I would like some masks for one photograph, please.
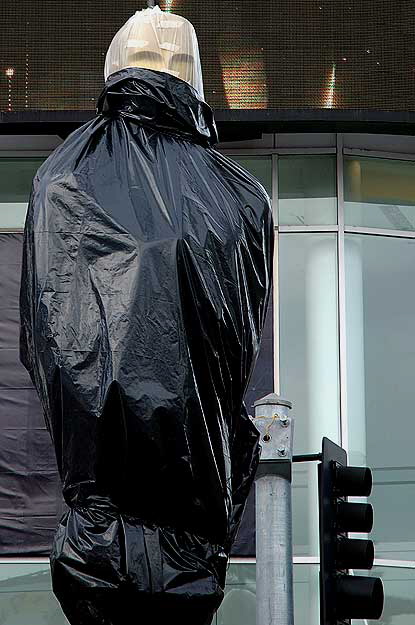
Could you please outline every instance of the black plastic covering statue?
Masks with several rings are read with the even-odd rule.
[[[228,559],[258,462],[258,433],[247,415],[243,399],[258,352],[271,284],[273,235],[269,198],[261,185],[243,169],[211,147],[217,140],[212,111],[203,99],[200,65],[194,28],[180,16],[164,13],[158,7],[136,13],[116,35],[107,54],[106,72],[108,76],[93,119],[71,134],[41,166],[33,181],[25,229],[21,295],[21,357],[41,398],[47,426],[53,441],[65,499],[69,507],[56,530],[51,556],[53,589],[71,625],[117,625],[177,622],[181,625],[209,625],[222,599]]]

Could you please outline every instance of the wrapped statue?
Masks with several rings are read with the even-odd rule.
[[[105,62],[105,86],[99,98],[95,117],[73,132],[44,162],[34,178],[25,226],[21,295],[21,358],[40,396],[47,426],[54,445],[65,501],[69,507],[56,530],[51,556],[53,589],[71,625],[122,625],[176,620],[183,625],[208,625],[222,600],[227,562],[259,460],[258,434],[242,403],[259,348],[272,278],[273,225],[268,195],[258,181],[238,165],[214,149],[217,136],[212,110],[204,100],[198,46],[194,29],[186,19],[154,7],[135,13],[114,37]]]

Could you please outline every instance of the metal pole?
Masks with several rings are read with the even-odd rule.
[[[257,625],[294,625],[293,594],[292,506],[291,485],[293,421],[288,415],[292,404],[273,393],[255,403],[255,424],[261,435],[261,459],[256,478],[256,603]]]

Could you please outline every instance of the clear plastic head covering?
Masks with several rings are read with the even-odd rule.
[[[194,28],[190,22],[181,16],[163,12],[157,4],[154,8],[149,8],[136,12],[121,28],[114,37],[107,51],[104,71],[105,81],[112,73],[128,67],[138,67],[151,69],[169,73],[191,84],[202,98],[204,98],[202,73],[197,38]]]

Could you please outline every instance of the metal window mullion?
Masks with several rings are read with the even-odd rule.
[[[50,560],[49,557],[0,557],[0,565],[15,564],[49,564]]]
[[[302,147],[288,148],[257,148],[243,147],[231,148],[221,147],[217,149],[223,154],[230,156],[268,156],[276,154],[279,155],[317,155],[334,154],[337,150],[334,148]]]
[[[217,149],[223,154],[230,156],[244,156],[248,157],[263,156],[267,156],[271,155],[276,152],[274,148],[264,148],[244,147],[240,146],[242,147],[232,148],[221,147]]]
[[[390,568],[415,569],[415,561],[379,559],[374,559],[374,566],[377,567]],[[293,565],[320,565],[319,557],[313,556],[293,556]],[[230,557],[230,564],[236,565],[243,564],[256,565],[256,557]]]
[[[19,557],[0,557],[0,565],[17,564],[25,565],[26,564],[49,564],[51,560],[47,557]],[[388,568],[396,568],[415,569],[415,561],[411,560],[375,559],[374,566],[378,566]],[[293,556],[293,563],[301,565],[308,564],[319,564],[319,558],[315,556]],[[255,556],[249,557],[230,557],[230,564],[255,564],[256,560]]]
[[[304,147],[289,147],[285,148],[281,147],[280,148],[276,148],[276,152],[281,155],[315,155],[336,154],[336,147]]]
[[[380,236],[396,238],[404,238],[411,239],[415,238],[415,231],[405,230],[399,230],[376,228],[370,228],[350,226],[345,226],[345,234],[357,234],[373,236]]]
[[[25,159],[42,158],[47,158],[52,152],[52,150],[44,150],[46,149],[40,150],[12,150],[0,149],[0,159],[19,158]]]
[[[279,285],[279,234],[278,227],[274,228],[274,245],[273,268],[273,351],[274,355],[273,359],[274,369],[274,392],[279,395],[280,393],[280,315],[279,304],[280,300]],[[278,156],[273,153],[271,162],[272,170],[272,208],[274,224],[278,224]]]
[[[415,161],[415,154],[407,153],[390,152],[366,149],[343,148],[343,154],[349,156],[363,157],[372,158],[379,158],[383,159],[396,160]]]
[[[343,153],[343,134],[337,133],[337,155],[336,159],[337,181],[337,200],[338,224],[337,245],[338,267],[338,325],[339,347],[339,380],[340,402],[340,442],[342,447],[348,452],[349,448],[348,441],[347,400],[347,372],[346,317],[346,288],[345,265],[345,241],[344,218]]]
[[[279,225],[278,228],[280,232],[289,233],[317,233],[338,232],[338,225],[321,225],[304,225],[300,226],[294,225]]]

